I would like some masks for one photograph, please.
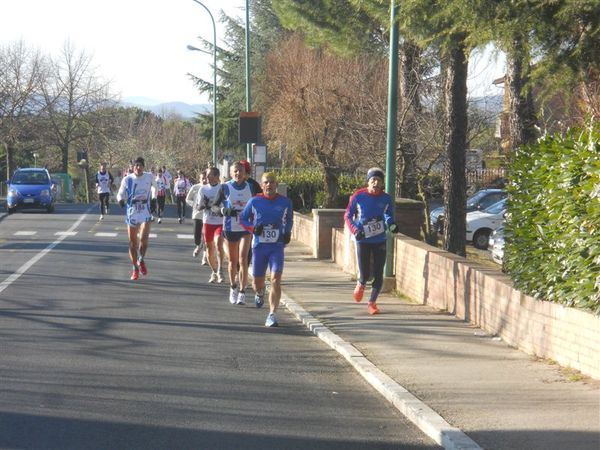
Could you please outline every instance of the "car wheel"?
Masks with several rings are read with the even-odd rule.
[[[485,230],[479,230],[474,234],[473,239],[473,244],[475,248],[484,250],[488,248],[489,237],[491,233],[490,229],[488,230],[483,229]]]
[[[15,207],[11,208],[7,206],[6,208],[9,215],[14,213],[16,210],[16,208]]]

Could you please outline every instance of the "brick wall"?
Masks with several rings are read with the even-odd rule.
[[[405,236],[399,236],[396,240],[396,289],[416,301],[445,310],[480,327],[489,333],[499,335],[505,341],[532,355],[557,361],[561,365],[576,369],[587,375],[600,379],[600,317],[580,310],[532,298],[513,288],[509,278],[499,271],[483,267]]]

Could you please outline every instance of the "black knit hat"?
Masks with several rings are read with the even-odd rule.
[[[378,177],[384,180],[385,176],[383,170],[377,167],[373,167],[368,170],[366,178],[366,179],[367,184],[371,177]]]

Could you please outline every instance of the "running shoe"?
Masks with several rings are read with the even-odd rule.
[[[245,297],[245,292],[239,292],[238,295],[236,304],[240,305],[244,305],[246,304]]]
[[[353,297],[356,302],[360,302],[362,301],[365,289],[365,285],[364,285],[359,282],[357,282],[356,286],[353,293]]]
[[[208,255],[206,251],[204,251],[203,254],[201,265],[208,265]]]
[[[144,261],[142,260],[140,261],[139,262],[138,260],[139,270],[143,276],[147,275],[147,268]]]
[[[130,279],[133,281],[135,281],[139,279],[139,269],[138,271],[137,269],[132,271]]]
[[[218,271],[217,274],[217,283],[223,283],[224,280],[223,275],[221,271]]]
[[[266,327],[276,327],[278,326],[278,322],[274,313],[269,313],[266,319],[265,324]]]
[[[255,300],[254,298],[256,308],[261,308],[264,304],[264,295],[255,295]]]
[[[213,272],[210,277],[208,282],[211,283],[216,283],[217,281],[217,273]]]
[[[375,302],[369,302],[368,305],[368,313],[371,315],[375,315],[380,313],[380,311],[377,306]]]
[[[103,220],[104,219],[104,215],[102,214],[101,213],[99,220]]]
[[[180,225],[182,222],[182,218],[178,218],[178,221]]]
[[[200,246],[196,246],[193,252],[193,256],[195,259],[198,255],[200,251]]]
[[[157,222],[159,225],[162,221],[163,220],[159,217],[157,220]]]
[[[229,300],[231,304],[235,304],[237,303],[238,295],[239,291],[237,287],[235,288],[230,288],[230,291]]]

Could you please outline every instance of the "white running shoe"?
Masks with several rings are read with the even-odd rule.
[[[101,213],[99,220],[103,220],[104,219],[104,215],[102,214]]]
[[[159,225],[162,221],[163,220],[159,217],[157,220],[157,222]]]
[[[223,275],[219,270],[217,273],[217,283],[223,283],[224,280]]]
[[[217,281],[217,273],[213,272],[210,277],[208,282],[211,283],[216,283]]]
[[[266,327],[276,327],[278,326],[278,322],[274,313],[269,313],[266,319],[265,324]]]
[[[200,251],[200,246],[196,246],[193,252],[193,256],[194,258],[197,257]]]
[[[245,294],[244,292],[240,292],[238,293],[237,302],[235,302],[239,305],[245,305],[246,303],[245,298]]]
[[[203,254],[201,265],[208,265],[208,256],[207,251],[204,251]]]
[[[236,304],[238,299],[239,290],[236,286],[236,288],[230,288],[230,291],[229,300],[231,304]]]

